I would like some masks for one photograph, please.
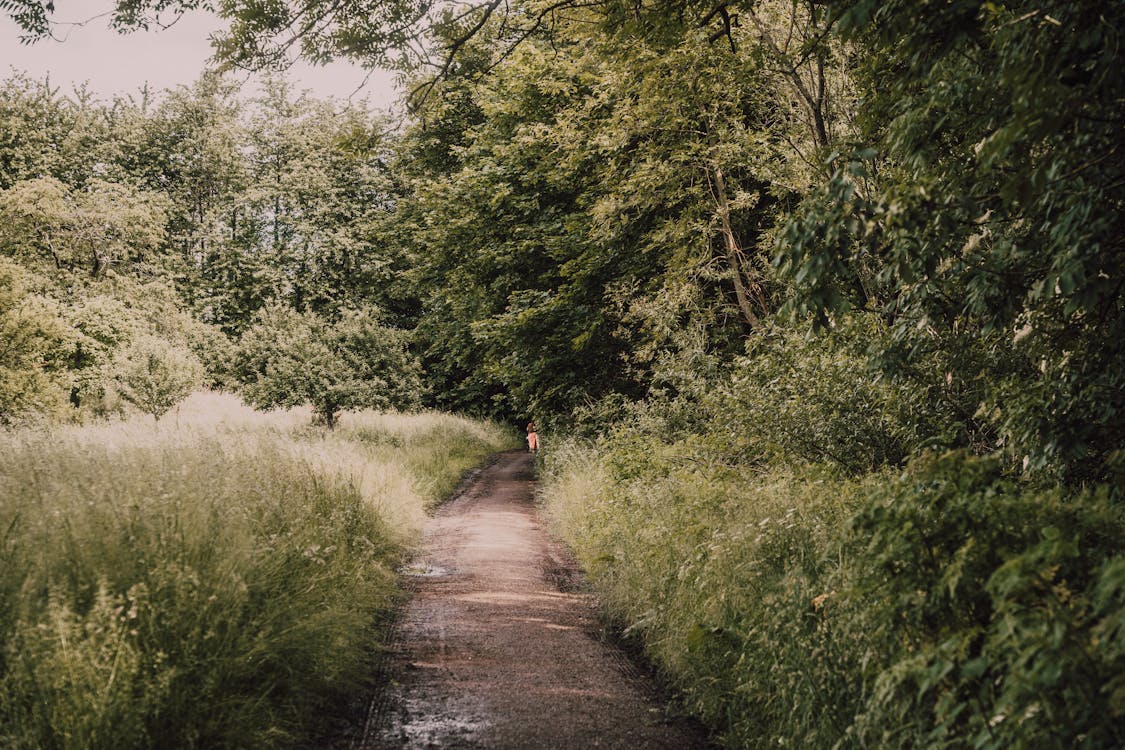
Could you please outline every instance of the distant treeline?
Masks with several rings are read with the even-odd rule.
[[[356,106],[312,100],[275,81],[256,99],[244,102],[221,76],[207,74],[190,88],[105,102],[16,76],[1,87],[0,250],[7,263],[0,295],[54,300],[27,312],[43,335],[4,354],[6,369],[36,371],[1,388],[1,413],[44,404],[30,381],[56,372],[73,404],[91,403],[93,368],[127,340],[123,320],[195,351],[214,383],[254,382],[267,365],[238,359],[228,351],[251,326],[279,319],[262,311],[285,307],[303,315],[315,339],[350,313],[388,331],[384,373],[406,371],[408,383],[382,402],[572,421],[576,409],[684,391],[678,373],[723,377],[731,362],[782,331],[806,329],[853,345],[864,369],[927,396],[893,462],[926,447],[1000,451],[1020,468],[1074,482],[1118,477],[1125,429],[1120,129],[1123,104],[1114,11],[1098,4],[972,3],[920,11],[910,2],[791,3],[778,0],[699,15],[689,2],[674,13],[567,7],[512,45],[512,16],[490,19],[463,39],[456,25],[431,30],[459,42],[456,61],[396,127]],[[346,359],[354,349],[333,345],[328,353],[296,352],[291,360]],[[375,399],[352,388],[334,407]],[[50,344],[60,316],[66,344]],[[380,376],[350,369],[336,380]],[[863,328],[863,341],[840,331]]]

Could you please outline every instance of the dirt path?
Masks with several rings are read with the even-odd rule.
[[[628,749],[663,748],[682,750],[707,746],[702,734],[693,727],[667,718],[651,687],[621,653],[597,639],[595,604],[588,595],[568,590],[577,573],[567,554],[542,530],[532,499],[531,457],[524,453],[505,453],[482,473],[466,492],[447,505],[429,522],[424,553],[410,570],[417,589],[396,630],[389,673],[393,683],[388,695],[372,709],[362,736],[352,747],[373,750],[412,748],[510,748],[514,750],[608,748]]]

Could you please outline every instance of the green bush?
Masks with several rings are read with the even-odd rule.
[[[8,425],[62,411],[63,394],[57,371],[61,351],[65,349],[68,337],[67,327],[59,317],[57,307],[48,299],[31,291],[36,278],[5,258],[0,257],[0,343],[0,405],[0,425]]]
[[[1120,747],[1125,675],[1125,520],[1105,487],[1069,494],[1022,485],[1006,478],[999,461],[954,453],[921,458],[896,477],[879,472],[855,481],[815,468],[757,470],[704,460],[698,446],[619,431],[614,439],[583,448],[571,445],[548,454],[544,500],[554,526],[574,546],[613,619],[637,638],[683,694],[687,706],[723,734],[731,747]]]
[[[1121,720],[1125,707],[1122,619],[1125,518],[1105,486],[1074,493],[1023,486],[1005,478],[995,461],[954,454],[923,458],[898,480],[872,491],[864,510],[855,517],[847,544],[854,562],[846,572],[847,595],[834,615],[844,619],[852,636],[864,635],[864,686],[867,697],[850,733],[858,743],[886,747],[1120,747],[1125,741]]]
[[[888,346],[889,333],[876,316],[859,314],[838,319],[831,331],[817,333],[809,328],[770,327],[748,341],[747,352],[722,369],[696,351],[691,367],[681,366],[685,353],[657,369],[658,388],[647,401],[628,403],[608,399],[583,411],[581,422],[594,435],[613,423],[614,431],[632,441],[643,435],[687,448],[710,461],[720,460],[733,466],[818,465],[844,475],[859,476],[886,466],[900,466],[921,450],[959,447],[992,450],[996,433],[971,416],[983,397],[968,375],[979,362],[972,352],[965,353],[955,362],[933,360],[925,370],[936,373],[928,377],[900,365],[887,372],[873,366],[865,352],[870,345]]]
[[[422,389],[419,366],[407,350],[405,332],[379,324],[376,308],[345,312],[335,323],[311,312],[302,313],[273,304],[258,311],[251,326],[244,332],[236,352],[234,371],[242,383],[241,392],[248,401],[261,408],[311,404],[330,429],[340,411],[347,408],[410,409],[420,406]]]
[[[114,368],[117,387],[122,398],[143,412],[158,419],[180,403],[202,384],[204,373],[202,364],[192,352],[150,336],[142,336],[118,355]]]

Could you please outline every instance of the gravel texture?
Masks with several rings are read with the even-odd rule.
[[[423,551],[407,570],[415,591],[396,628],[384,674],[390,686],[368,712],[365,728],[350,746],[363,750],[418,748],[509,748],[523,750],[581,748],[665,748],[679,750],[708,747],[706,737],[695,725],[668,715],[648,679],[622,652],[599,638],[596,601],[580,589],[581,575],[569,554],[544,531],[534,505],[531,456],[521,451],[502,454],[459,495],[430,519]]]

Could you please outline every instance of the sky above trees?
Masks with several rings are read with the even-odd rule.
[[[106,0],[95,0],[81,3],[59,3],[60,17],[75,23],[63,30],[65,41],[47,40],[29,45],[20,43],[21,30],[7,15],[0,15],[0,74],[7,76],[15,69],[37,78],[47,77],[66,91],[85,82],[91,91],[102,97],[135,93],[147,82],[156,90],[191,84],[207,65],[211,52],[209,36],[223,26],[223,21],[204,11],[190,11],[168,29],[120,35],[108,27],[108,19],[101,16],[113,6]],[[315,66],[300,60],[289,70],[288,76],[299,89],[308,88],[318,97],[367,99],[373,107],[383,109],[393,105],[397,97],[392,73],[377,69],[367,79],[367,71],[346,61],[338,61],[325,66]],[[237,79],[245,81],[246,95],[255,96],[260,90],[257,77],[242,72]]]

